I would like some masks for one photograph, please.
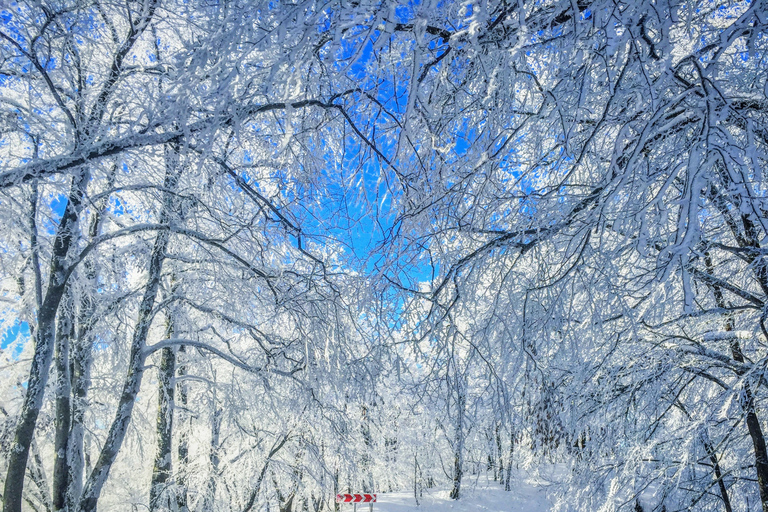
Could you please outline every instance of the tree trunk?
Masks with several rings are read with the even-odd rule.
[[[450,499],[457,500],[460,498],[460,490],[463,473],[464,430],[463,427],[466,402],[466,397],[462,388],[458,389],[457,404],[454,449],[454,467],[453,486],[450,495]]]
[[[214,390],[213,403],[213,407],[214,411],[212,416],[211,431],[211,439],[209,455],[209,459],[211,467],[204,507],[205,510],[212,510],[215,498],[216,490],[216,481],[219,469],[219,458],[218,454],[220,431],[222,416],[222,410],[217,407],[215,391]]]
[[[498,480],[500,484],[504,485],[504,468],[503,447],[500,433],[501,427],[499,423],[497,423],[495,429],[495,435],[497,454],[497,459],[496,464],[494,468],[494,478],[498,471]]]
[[[515,443],[515,438],[514,433],[515,432],[511,431],[510,436],[510,445],[508,458],[507,463],[505,482],[505,491],[511,491],[511,481],[512,461]]]
[[[84,443],[85,437],[84,416],[87,405],[87,396],[90,385],[90,373],[93,360],[92,353],[93,338],[91,332],[96,322],[96,301],[94,297],[98,285],[96,267],[91,259],[87,258],[83,263],[85,280],[87,287],[80,297],[75,337],[71,347],[70,362],[71,392],[71,423],[68,444],[68,461],[69,469],[67,495],[67,510],[74,511],[82,491],[85,458],[84,453]],[[107,207],[110,195],[106,194],[98,203],[89,226],[88,236],[92,240],[100,234],[104,211]],[[105,191],[110,191],[114,185],[118,165],[113,164],[107,179]]]
[[[374,492],[374,483],[373,470],[371,460],[371,454],[373,446],[373,442],[371,434],[370,423],[368,412],[368,408],[364,405],[362,408],[362,413],[361,432],[365,447],[365,452],[363,455],[361,462],[361,472],[364,478],[363,483],[363,493],[370,493]]]
[[[709,190],[709,197],[727,221],[737,243],[741,247],[749,250],[745,256],[764,294],[768,297],[768,265],[763,256],[758,256],[762,250],[760,242],[761,236],[758,226],[762,225],[750,210],[758,211],[751,197],[730,191],[743,190],[743,183],[736,183],[723,166],[717,165],[717,169],[726,191],[726,196],[721,195],[713,185]],[[764,436],[757,415],[754,397],[748,380],[744,385],[744,392],[741,400],[741,404],[746,414],[746,422],[753,445],[757,478],[763,512],[768,512],[768,453]],[[738,339],[734,338],[730,345],[733,359],[743,364],[744,358]],[[732,213],[723,201],[731,202],[741,213],[740,217],[743,234],[737,227]],[[720,286],[711,284],[718,307],[723,308],[727,306]],[[728,315],[726,319],[725,331],[733,331],[733,317]],[[710,255],[705,253],[705,265],[712,274],[713,265]],[[761,327],[768,342],[768,336],[761,319]],[[742,202],[747,202],[749,207],[743,208]]]
[[[3,512],[21,512],[24,477],[36,424],[43,401],[54,350],[56,314],[66,286],[68,275],[67,256],[78,231],[78,222],[83,205],[83,199],[90,175],[84,166],[72,179],[70,191],[65,209],[58,227],[51,257],[48,286],[37,315],[37,327],[34,331],[34,353],[27,383],[27,389],[15,430],[12,448],[9,455],[3,495]]]
[[[705,429],[702,433],[702,438],[704,446],[713,465],[715,475],[718,485],[720,493],[726,512],[732,512],[732,508],[727,490],[719,463],[718,457]]]
[[[753,446],[758,485],[763,512],[768,512],[768,450],[766,446],[765,438],[757,415],[754,396],[749,381],[744,381],[744,391],[741,397],[740,403],[745,413],[747,427]],[[730,344],[733,359],[740,363],[746,362],[738,340],[735,336]],[[718,308],[727,308],[728,304],[726,302],[720,286],[711,284]],[[734,330],[733,318],[729,315],[726,319],[724,328],[728,333]],[[709,270],[713,268],[712,261],[707,253],[705,257],[705,263]],[[758,273],[757,277],[763,281],[764,276]]]
[[[53,512],[53,506],[52,499],[49,493],[48,484],[45,474],[42,459],[34,437],[31,444],[32,461],[28,464],[28,469],[30,477],[33,482],[38,489],[40,501],[47,512]]]
[[[335,500],[335,496],[339,494],[340,492],[339,480],[340,476],[340,471],[338,466],[336,466],[334,472],[333,484],[334,500],[334,512],[340,512],[340,504]]]
[[[420,476],[421,472],[418,461],[417,455],[414,453],[414,468],[413,485],[414,497],[416,505],[419,506],[420,503],[419,499],[422,495],[421,488],[421,480]]]
[[[55,422],[54,461],[52,491],[52,498],[54,511],[61,511],[66,509],[67,505],[66,499],[70,474],[68,442],[70,435],[71,411],[70,397],[71,389],[69,351],[71,342],[74,338],[74,302],[69,287],[59,307],[57,332],[54,357],[56,372],[55,395]]]
[[[168,495],[163,500],[165,507],[159,507],[159,501],[167,486],[167,482],[171,476],[172,454],[172,442],[174,403],[174,380],[176,368],[176,347],[168,347],[161,350],[161,361],[158,370],[158,404],[156,422],[157,448],[151,480],[149,504],[150,512],[162,508],[169,508]],[[174,328],[172,313],[168,312],[166,318],[166,327],[165,338],[173,338]]]
[[[92,340],[90,334],[80,332],[72,350],[72,402],[71,406],[72,416],[69,440],[68,445],[70,474],[68,480],[69,484],[67,494],[69,511],[74,511],[82,491],[85,457],[84,446],[85,434],[84,417],[87,406],[87,395],[90,384],[90,372],[92,361]]]
[[[179,400],[178,401],[181,407],[176,411],[178,415],[176,419],[177,425],[182,427],[177,429],[179,433],[179,439],[177,453],[178,467],[176,471],[176,485],[177,489],[176,493],[177,509],[180,512],[188,512],[188,507],[187,486],[188,464],[189,457],[188,454],[189,432],[191,428],[191,416],[187,413],[188,397],[186,384],[183,379],[187,372],[185,359],[186,353],[185,345],[181,345],[177,353],[178,375],[177,391]]]
[[[158,501],[167,487],[167,483],[171,476],[172,458],[172,445],[176,364],[176,347],[166,347],[161,352],[161,361],[158,371],[158,405],[156,423],[157,443],[158,443],[151,481],[149,506],[151,511],[156,510],[159,506]],[[175,330],[173,313],[169,310],[166,314],[166,323],[165,338],[173,337]],[[164,500],[165,508],[170,508],[170,504],[167,494]]]
[[[749,383],[744,383],[744,392],[741,402],[746,414],[746,421],[749,433],[752,440],[755,456],[755,465],[763,512],[768,512],[768,453],[764,436],[756,412],[755,401]]]
[[[147,285],[139,308],[137,322],[132,339],[128,369],[115,418],[111,425],[98,459],[85,484],[77,508],[77,512],[94,512],[102,489],[124,440],[131,417],[134,404],[142,381],[146,356],[144,350],[152,319],[152,312],[160,282],[162,268],[170,236],[169,230],[159,230],[150,257]],[[168,225],[172,218],[175,203],[173,193],[178,183],[180,168],[178,160],[178,147],[166,147],[166,173],[164,183],[163,203],[160,216],[160,224]]]

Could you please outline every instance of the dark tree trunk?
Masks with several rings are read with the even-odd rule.
[[[464,430],[464,417],[466,402],[466,398],[463,389],[458,390],[457,404],[454,449],[454,465],[453,486],[450,495],[450,499],[457,500],[460,498],[460,491],[463,473]]]
[[[507,462],[505,482],[505,491],[511,491],[511,480],[512,462],[514,450],[515,442],[515,436],[513,431],[511,431],[510,436],[510,445],[508,458]]]
[[[128,370],[115,417],[111,425],[98,459],[85,484],[76,512],[94,512],[102,489],[124,440],[131,417],[133,408],[143,377],[146,356],[144,350],[152,319],[152,312],[160,282],[162,268],[170,236],[169,230],[159,230],[157,234],[150,257],[148,273],[148,281],[139,308],[137,322],[132,339]],[[164,184],[163,202],[160,215],[160,224],[168,225],[172,218],[175,204],[173,192],[176,188],[180,173],[178,147],[166,147],[166,173]]]
[[[183,378],[187,373],[186,361],[184,359],[186,355],[186,349],[184,345],[180,345],[177,355],[178,371],[177,370],[178,380],[177,386],[178,402],[180,406],[177,410],[177,424],[182,428],[178,428],[179,438],[177,452],[178,467],[176,471],[176,485],[177,489],[176,494],[177,508],[179,512],[186,512],[188,508],[187,486],[188,464],[189,457],[188,453],[189,433],[191,426],[191,416],[187,413],[188,399],[187,388]]]
[[[414,455],[414,466],[413,487],[414,497],[417,507],[420,503],[419,499],[422,497],[422,480],[421,469],[419,465],[417,455]]]
[[[93,340],[92,331],[97,320],[95,316],[96,308],[96,301],[94,297],[97,287],[97,270],[92,260],[88,258],[83,263],[85,280],[87,287],[80,297],[75,339],[71,347],[70,362],[71,390],[71,423],[68,444],[68,456],[69,470],[67,496],[67,509],[74,512],[82,491],[85,456],[84,446],[85,436],[84,416],[87,405],[87,394],[91,384],[90,373],[93,360],[92,353]],[[92,240],[100,234],[104,211],[107,207],[110,196],[107,194],[99,201],[89,226],[88,236]],[[113,164],[107,179],[105,191],[109,191],[113,188],[118,165]]]
[[[333,482],[334,500],[334,512],[340,512],[340,504],[335,501],[335,496],[340,493],[340,487],[339,485],[340,471],[338,467],[339,466],[335,467]]]
[[[722,194],[713,184],[708,190],[708,197],[724,217],[738,245],[750,251],[743,253],[764,294],[768,297],[768,264],[761,254],[762,248],[760,242],[762,236],[758,227],[762,225],[752,212],[760,210],[753,203],[753,198],[735,191],[743,190],[743,183],[736,183],[722,164],[716,167],[726,192]],[[758,485],[763,512],[768,512],[768,453],[765,440],[757,414],[753,393],[749,381],[744,383],[744,392],[741,403],[746,416],[746,422],[753,446]],[[744,357],[738,341],[735,337],[731,343],[732,359],[744,363]],[[727,306],[720,286],[711,284],[718,307],[723,308]],[[725,202],[732,203],[740,213],[741,230],[738,226],[735,215]],[[727,315],[725,327],[726,331],[733,331],[733,317]],[[705,254],[705,264],[711,274],[713,267],[710,254]],[[761,327],[768,342],[768,333],[761,321]],[[744,202],[749,203],[747,208],[742,207]]]
[[[84,448],[85,434],[84,417],[87,406],[87,396],[90,385],[90,370],[92,362],[92,340],[89,333],[79,333],[71,354],[72,364],[72,418],[68,445],[70,474],[68,480],[69,486],[67,494],[69,511],[73,511],[80,497],[82,490],[85,461],[85,452]]]
[[[371,432],[368,410],[367,406],[362,406],[362,415],[361,432],[365,447],[365,452],[363,455],[361,463],[361,471],[364,477],[363,484],[363,493],[370,493],[374,492],[374,483],[373,470],[371,460],[371,455],[373,448],[373,442]]]
[[[753,446],[759,493],[763,512],[768,512],[768,451],[756,409],[754,396],[749,382],[747,380],[744,384],[744,390],[740,402],[745,413],[747,427]],[[730,346],[733,359],[741,364],[745,361],[738,339],[734,337]],[[728,305],[724,297],[721,287],[717,285],[711,285],[716,302],[719,308],[727,308]],[[757,276],[764,288],[768,290],[768,285],[765,281],[765,267],[761,266]],[[734,328],[733,318],[729,314],[726,318],[724,329],[728,332],[732,332]],[[705,263],[709,269],[713,268],[711,258],[706,254]],[[754,246],[756,242],[748,245]]]
[[[215,394],[214,392],[213,403],[213,411],[211,427],[211,439],[209,455],[209,459],[211,466],[210,474],[208,482],[208,487],[205,500],[205,509],[212,511],[216,493],[216,486],[219,469],[219,458],[218,453],[221,423],[222,417],[222,410],[217,407]]]
[[[34,331],[34,353],[27,383],[27,389],[14,434],[12,449],[9,455],[3,495],[3,512],[21,512],[24,478],[35,428],[42,404],[53,355],[55,340],[55,317],[69,277],[67,262],[67,256],[78,231],[78,222],[83,204],[83,199],[89,179],[89,174],[86,168],[81,168],[80,172],[73,177],[68,200],[58,227],[54,242],[50,265],[48,286],[37,315],[37,327]]]
[[[704,446],[713,465],[715,475],[718,485],[722,501],[726,512],[732,512],[732,508],[727,490],[719,463],[718,457],[706,431],[706,429],[702,434],[703,442]]]
[[[496,464],[494,468],[494,477],[496,480],[496,475],[498,472],[498,480],[500,484],[504,485],[504,472],[505,464],[504,466],[503,448],[500,431],[501,427],[498,422],[495,427],[495,436],[497,453],[497,457]]]
[[[53,509],[58,512],[66,509],[67,505],[66,499],[70,475],[68,442],[70,437],[71,409],[70,398],[71,389],[69,351],[71,342],[74,338],[74,303],[69,287],[59,307],[56,342],[54,355],[56,372],[55,395],[55,423],[54,460],[52,490]]]
[[[164,507],[160,506],[161,497],[165,490],[171,476],[172,458],[172,443],[174,400],[174,379],[176,367],[176,356],[175,347],[168,347],[161,350],[161,361],[158,370],[158,402],[156,424],[157,448],[151,480],[149,506],[151,512],[159,508],[168,508],[168,495],[161,501],[166,503]],[[172,338],[174,330],[173,320],[169,312],[167,319],[166,338]]]
[[[757,416],[754,397],[748,383],[744,384],[744,393],[741,402],[746,414],[746,421],[749,433],[752,440],[755,456],[755,463],[760,494],[763,512],[768,512],[768,453],[764,436]]]

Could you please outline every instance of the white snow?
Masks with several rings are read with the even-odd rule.
[[[377,500],[373,508],[374,512],[440,512],[444,511],[463,512],[549,512],[553,507],[547,496],[546,484],[533,477],[521,476],[513,481],[512,491],[507,492],[497,483],[471,483],[462,489],[462,497],[459,501],[449,499],[449,488],[424,489],[419,507],[415,503],[413,492],[377,493]],[[340,512],[352,512],[354,507],[350,504],[343,504]],[[357,512],[369,512],[368,504],[358,504]]]

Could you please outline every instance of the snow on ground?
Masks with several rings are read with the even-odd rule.
[[[514,479],[513,489],[507,493],[498,483],[492,482],[468,480],[462,490],[462,498],[457,501],[449,499],[449,488],[424,489],[423,496],[420,500],[420,506],[416,505],[412,492],[378,493],[377,503],[374,504],[373,512],[441,512],[445,511],[456,512],[549,512],[553,506],[547,498],[546,482],[538,478],[521,475]],[[368,512],[368,504],[358,504],[357,512]],[[353,512],[353,505],[342,505],[341,512]]]

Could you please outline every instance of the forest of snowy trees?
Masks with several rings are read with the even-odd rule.
[[[4,512],[179,511],[338,511],[335,493],[409,491],[417,502],[424,489],[443,486],[459,501],[470,477],[483,474],[514,494],[513,469],[557,464],[563,477],[551,489],[556,509],[594,511],[768,511],[768,0],[5,0],[0,3],[0,479]]]

